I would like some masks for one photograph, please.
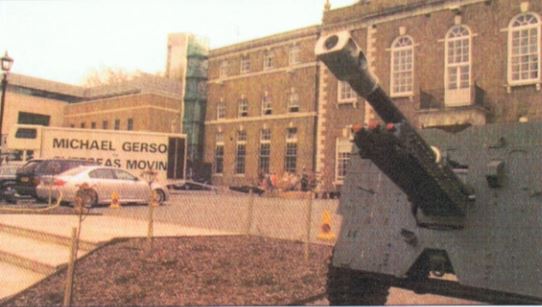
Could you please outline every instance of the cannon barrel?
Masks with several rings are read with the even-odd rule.
[[[382,89],[370,71],[367,59],[364,53],[352,38],[349,32],[341,32],[321,37],[315,46],[315,53],[318,59],[324,62],[337,79],[348,82],[354,91],[359,95],[365,98],[382,120],[386,123],[385,128],[358,129],[355,133],[355,143],[359,148],[361,156],[372,160],[374,164],[404,191],[414,208],[413,212],[420,208],[424,216],[443,217],[464,217],[465,209],[470,198],[470,191],[457,176],[447,163],[439,158],[436,150],[429,146],[407,119]],[[429,224],[439,224],[440,219],[434,219]]]

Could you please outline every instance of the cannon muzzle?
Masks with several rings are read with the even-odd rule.
[[[437,158],[432,148],[423,139],[403,114],[379,85],[376,78],[370,71],[368,61],[364,53],[352,38],[349,32],[340,32],[320,38],[315,47],[315,53],[318,59],[324,62],[337,79],[348,82],[356,93],[366,99],[380,117],[386,124],[387,129],[363,129],[356,131],[355,142],[359,149],[362,157],[372,160],[379,168],[385,174],[404,191],[415,208],[420,208],[424,216],[429,216],[429,220],[424,219],[427,225],[431,224],[443,226],[458,226],[462,224],[467,204],[471,196],[469,190],[445,161]]]
[[[319,40],[315,48],[315,53],[318,58],[323,61],[326,65],[339,80],[343,81],[359,83],[359,94],[365,98],[372,93],[378,86],[376,79],[369,70],[367,60],[362,50],[353,40],[348,32],[341,32],[329,36],[324,39]]]
[[[321,38],[317,43],[315,49],[315,53],[318,59],[324,62],[337,79],[348,82],[357,94],[366,99],[371,105],[377,114],[386,122],[396,122],[406,121],[405,117],[382,90],[379,85],[376,78],[369,69],[368,61],[364,53],[351,37],[350,33],[345,31],[334,34]]]

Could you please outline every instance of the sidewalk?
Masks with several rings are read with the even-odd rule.
[[[78,226],[78,216],[70,215],[28,215],[16,214],[12,215],[2,214],[0,218],[0,224],[5,225],[0,232],[0,299],[14,294],[28,287],[44,278],[62,264],[67,262],[69,253],[69,247],[58,242],[60,236],[66,239],[71,238],[72,228]],[[147,221],[102,215],[100,216],[87,216],[82,223],[81,243],[91,247],[87,250],[80,250],[78,254],[79,258],[85,254],[97,244],[107,242],[114,238],[129,237],[146,237],[148,226]],[[236,233],[200,228],[183,226],[155,221],[153,231],[155,237],[166,236],[191,236],[232,235]],[[6,226],[16,227],[17,232],[13,233],[13,229]],[[43,269],[36,271],[37,266]],[[11,259],[7,263],[5,259]],[[27,232],[31,233],[30,238]]]
[[[101,216],[87,216],[82,223],[81,239],[89,242],[98,243],[108,241],[114,238],[123,237],[145,237],[147,234],[147,222],[142,220],[137,220],[103,215]],[[3,224],[67,237],[71,237],[72,228],[78,226],[78,216],[72,215],[8,215],[0,215],[0,224]],[[154,221],[154,236],[187,236],[210,235],[231,235],[236,234],[231,232],[191,227],[186,227],[174,224],[158,222]]]

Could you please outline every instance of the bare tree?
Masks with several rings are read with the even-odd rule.
[[[97,69],[93,69],[88,72],[83,81],[83,85],[87,86],[91,86],[112,85],[121,83],[132,79],[142,74],[143,71],[137,70],[130,72],[122,68],[111,68],[107,67],[105,68]]]

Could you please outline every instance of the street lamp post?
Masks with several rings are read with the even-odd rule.
[[[4,56],[0,59],[1,64],[1,68],[4,73],[3,72],[2,87],[2,91],[0,103],[0,153],[1,153],[3,146],[2,130],[3,120],[3,116],[5,104],[5,94],[7,87],[8,82],[7,80],[7,76],[11,68],[14,61],[10,56],[9,58],[7,51],[6,51]]]

